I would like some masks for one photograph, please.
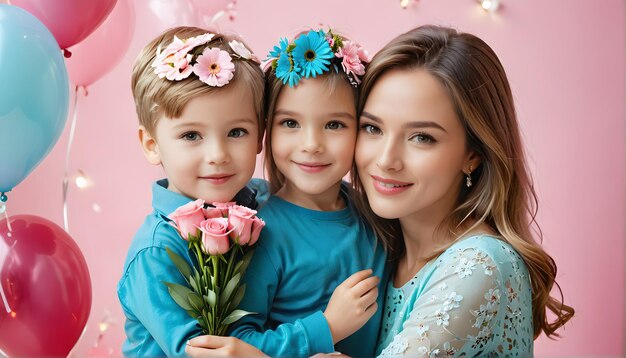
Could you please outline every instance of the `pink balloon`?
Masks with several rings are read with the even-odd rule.
[[[89,1],[83,0],[11,0],[11,4],[18,6],[23,8],[38,18],[52,33],[59,44],[60,48],[65,49],[80,42],[93,32],[106,18],[115,5],[117,0],[93,0]]]
[[[128,49],[135,29],[135,13],[131,0],[119,0],[111,13],[98,29],[83,41],[70,49],[72,56],[65,60],[71,82],[81,86],[89,86],[106,74],[119,63]]]
[[[16,215],[9,218],[12,230],[8,229],[6,218],[0,221],[0,304],[0,349],[9,356],[67,356],[79,338],[86,324],[91,308],[92,294],[90,277],[86,262],[78,246],[64,230],[49,220],[33,215]]]
[[[202,15],[206,16],[211,17],[217,13],[217,12],[226,10],[228,4],[232,0],[191,0],[198,12]]]

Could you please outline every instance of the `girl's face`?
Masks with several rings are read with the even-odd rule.
[[[362,113],[355,157],[357,168],[371,207],[377,215],[388,219],[410,217],[427,219],[433,217],[440,219],[451,211],[455,206],[464,177],[470,165],[476,169],[477,159],[466,147],[466,135],[447,92],[437,79],[423,69],[392,70],[380,77],[371,90]]]
[[[299,197],[307,201],[326,194],[336,196],[342,179],[349,171],[353,160],[357,129],[356,112],[353,92],[349,85],[342,81],[331,92],[324,77],[316,78],[302,79],[295,88],[285,86],[279,95],[272,120],[271,138],[272,142],[271,151],[278,170],[285,176],[285,186],[281,191],[286,199],[301,204]]]

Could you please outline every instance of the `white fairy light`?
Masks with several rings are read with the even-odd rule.
[[[79,189],[83,189],[87,187],[90,183],[85,174],[82,170],[79,170],[77,175],[75,179],[75,183],[76,185]]]
[[[481,6],[485,11],[494,12],[497,10],[500,4],[500,1],[498,0],[480,0]]]

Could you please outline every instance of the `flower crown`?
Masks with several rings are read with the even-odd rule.
[[[234,75],[235,68],[230,53],[216,47],[205,47],[200,54],[195,49],[210,42],[215,35],[210,33],[182,40],[176,36],[170,44],[162,51],[160,45],[156,53],[156,57],[151,66],[154,68],[154,72],[160,78],[164,77],[171,81],[179,81],[188,77],[193,73],[198,76],[200,80],[210,86],[221,87],[229,83]],[[233,40],[228,43],[234,53],[235,58],[258,61],[251,51],[240,42]]]
[[[276,77],[282,80],[284,85],[288,83],[290,87],[294,87],[302,77],[307,78],[315,77],[329,71],[329,65],[333,66],[338,73],[338,63],[339,61],[350,82],[355,87],[361,82],[359,76],[365,75],[365,67],[363,62],[370,62],[367,52],[363,47],[352,41],[345,40],[331,31],[325,32],[321,30],[316,31],[312,30],[299,36],[291,43],[285,38],[280,39],[279,44],[275,46],[261,66],[265,72],[270,66],[275,72]]]

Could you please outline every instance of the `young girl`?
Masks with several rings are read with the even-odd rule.
[[[364,70],[364,54],[360,46],[328,31],[311,31],[300,34],[292,43],[283,38],[270,54],[266,76],[266,89],[268,113],[265,158],[272,195],[259,212],[266,225],[246,277],[246,295],[240,306],[244,310],[257,313],[245,317],[235,323],[231,335],[251,344],[271,356],[308,356],[337,350],[353,356],[369,356],[373,354],[381,320],[378,304],[378,286],[384,276],[385,255],[381,245],[377,245],[372,231],[361,221],[350,200],[349,188],[341,180],[351,169],[357,132],[356,103],[356,89]]]
[[[422,26],[395,38],[375,56],[364,78],[359,105],[360,129],[355,157],[358,174],[353,177],[358,191],[367,195],[359,204],[364,211],[370,206],[375,215],[369,215],[397,267],[388,285],[378,352],[383,356],[533,356],[533,339],[543,332],[550,336],[573,316],[574,309],[549,296],[555,282],[556,264],[534,239],[531,229],[535,217],[537,200],[526,164],[511,93],[503,67],[492,49],[478,37],[443,27]],[[554,313],[554,322],[547,320],[547,309]]]

